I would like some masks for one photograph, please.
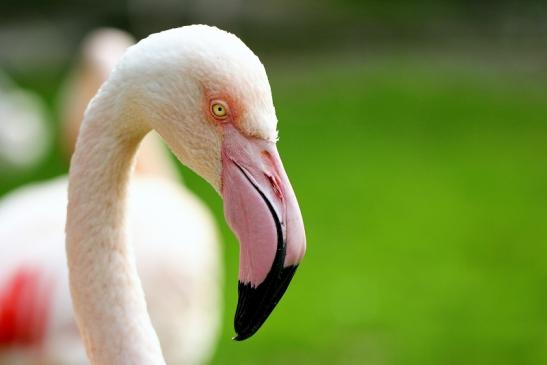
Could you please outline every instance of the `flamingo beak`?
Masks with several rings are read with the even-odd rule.
[[[302,216],[295,196],[282,164],[274,142],[244,136],[231,125],[226,125],[224,129],[224,137],[222,147],[222,186],[221,191],[224,201],[224,211],[227,222],[240,241],[239,297],[234,322],[236,334],[234,339],[239,341],[249,338],[262,326],[285,292],[305,252],[306,242]]]

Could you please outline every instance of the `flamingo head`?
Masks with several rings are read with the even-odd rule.
[[[129,50],[113,76],[131,70],[132,80],[137,87],[127,88],[126,100],[147,100],[131,107],[140,109],[144,118],[166,141],[179,160],[207,180],[222,195],[226,220],[240,242],[239,297],[235,318],[236,340],[243,340],[253,335],[265,321],[285,292],[305,251],[306,243],[303,221],[296,198],[277,151],[277,122],[267,75],[258,57],[236,36],[213,27],[203,26],[189,26],[152,35]]]

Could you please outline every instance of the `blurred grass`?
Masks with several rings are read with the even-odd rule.
[[[547,89],[545,79],[531,79],[515,73],[400,58],[395,61],[361,62],[342,61],[320,66],[275,64],[268,67],[279,120],[280,135],[279,150],[301,205],[308,236],[308,253],[285,297],[258,334],[244,343],[233,342],[232,316],[236,306],[237,243],[223,220],[222,203],[211,188],[192,173],[183,168],[186,183],[213,208],[225,239],[226,267],[226,304],[223,330],[213,364],[468,364],[547,364]],[[59,171],[59,164],[36,172],[40,176],[51,176]]]
[[[449,64],[439,65],[406,60],[289,69],[269,70],[280,126],[279,148],[302,208],[308,235],[309,251],[286,296],[260,332],[244,344],[230,341],[236,297],[237,244],[222,219],[221,203],[212,191],[192,175],[186,174],[187,183],[202,194],[215,210],[226,240],[227,268],[225,327],[213,364],[532,364],[547,363],[547,91],[544,83],[501,71],[474,70]]]

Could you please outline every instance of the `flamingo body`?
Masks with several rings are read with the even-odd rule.
[[[219,316],[220,267],[216,229],[210,214],[201,202],[180,185],[162,178],[146,177],[135,177],[130,186],[128,205],[128,235],[133,238],[137,265],[147,299],[149,311],[168,363],[179,364],[201,364],[209,357],[216,338]],[[63,227],[65,223],[67,178],[59,178],[50,182],[24,187],[8,195],[0,204],[0,288],[9,287],[8,281],[21,270],[32,270],[40,273],[35,290],[40,292],[47,288],[49,294],[46,302],[33,303],[31,298],[26,308],[47,307],[45,331],[38,347],[23,341],[4,350],[0,360],[10,364],[16,359],[22,364],[48,363],[55,364],[86,364],[87,360],[73,317],[68,286]],[[30,314],[25,313],[23,320]]]

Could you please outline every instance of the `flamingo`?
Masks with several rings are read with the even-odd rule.
[[[128,218],[139,271],[153,324],[158,333],[166,360],[174,364],[201,364],[210,357],[217,337],[220,313],[221,270],[218,236],[210,213],[199,200],[180,184],[177,174],[156,136],[148,134],[139,153],[137,167],[131,181]],[[61,177],[49,182],[27,186],[8,195],[0,204],[0,323],[0,363],[41,364],[87,364],[88,360],[75,323],[71,305],[64,249],[64,232],[67,200],[67,177]],[[129,35],[119,30],[102,29],[92,33],[83,43],[82,58],[65,86],[61,105],[67,152],[72,150],[86,103],[94,94],[124,52],[133,42]]]
[[[91,364],[165,364],[158,337],[152,325],[126,225],[127,217],[126,204],[130,173],[139,143],[150,130],[156,130],[181,162],[206,180],[223,197],[225,218],[240,242],[238,301],[234,323],[237,341],[247,339],[259,329],[284,294],[304,254],[306,245],[303,221],[298,204],[277,150],[276,116],[266,72],[258,57],[235,35],[204,25],[194,25],[169,30],[151,35],[128,50],[87,108],[70,166],[66,232],[66,245],[70,287],[77,322]]]

